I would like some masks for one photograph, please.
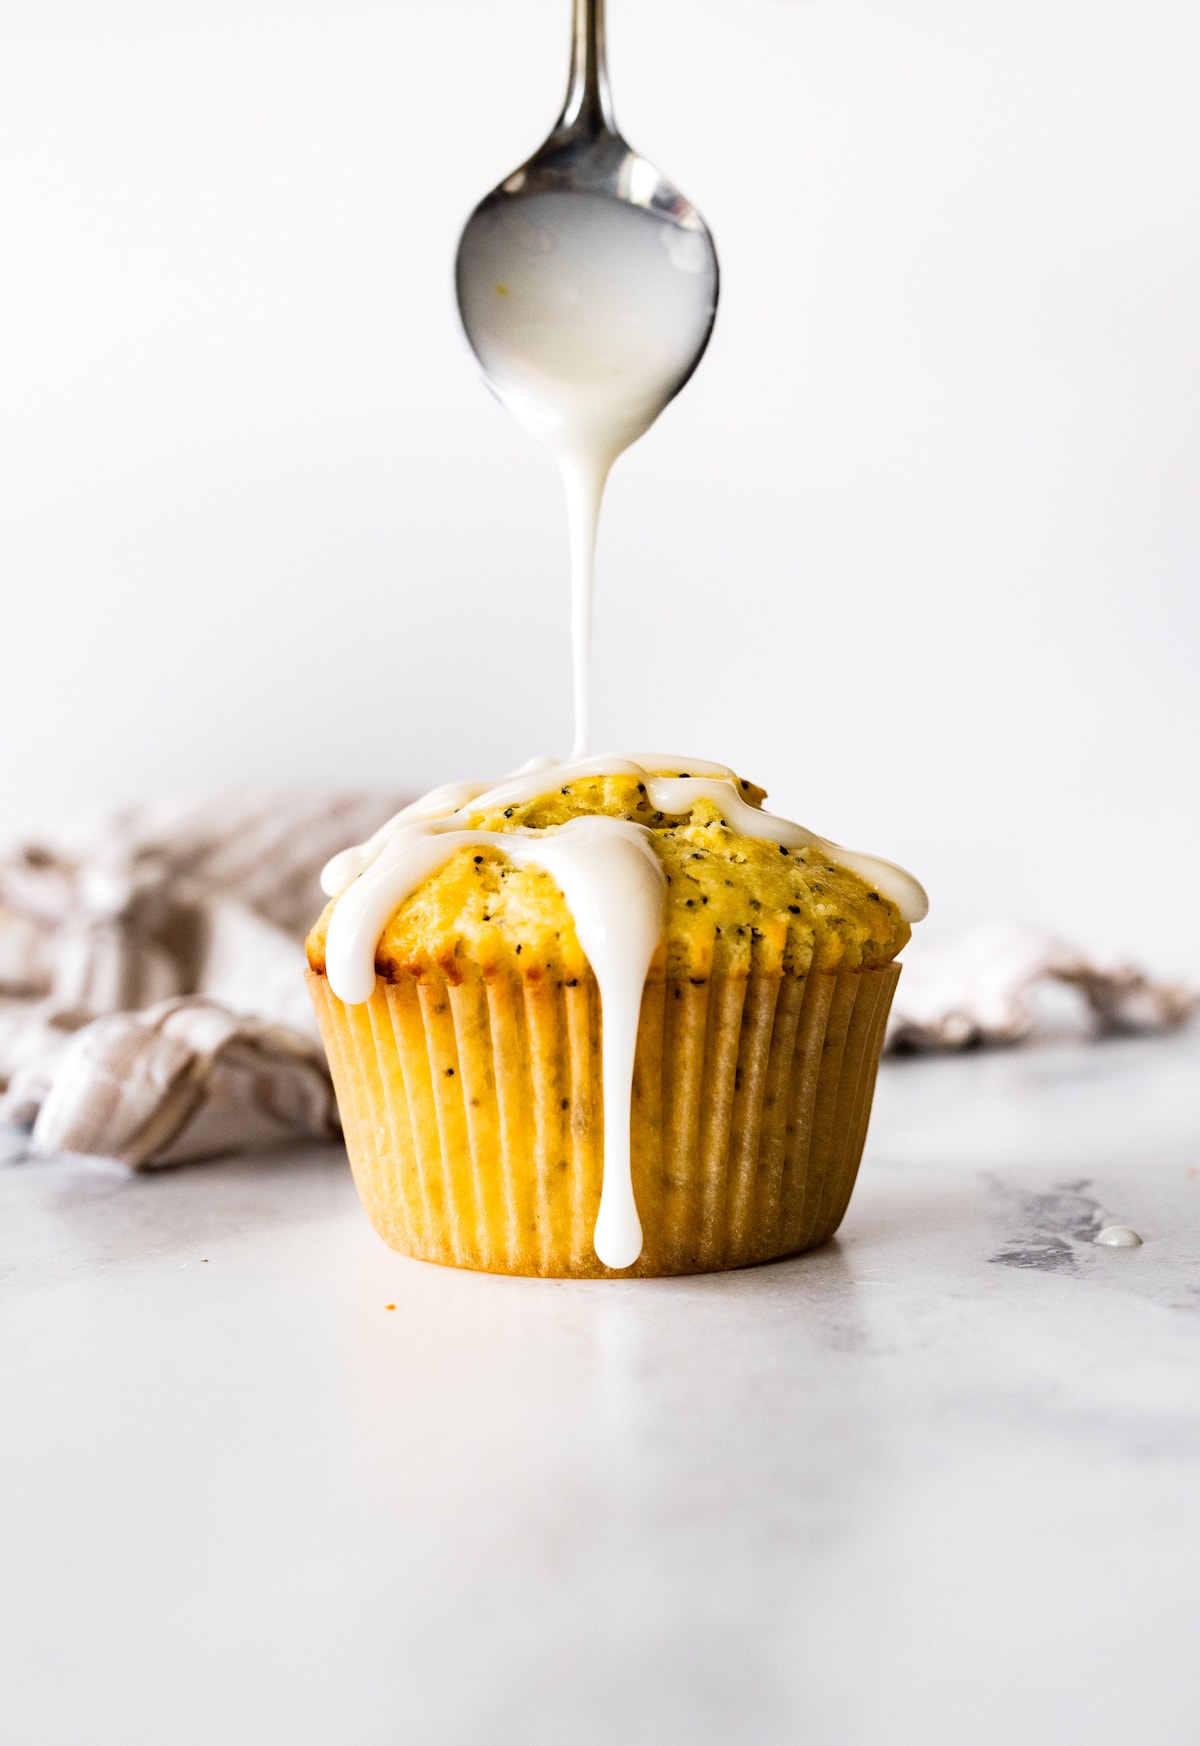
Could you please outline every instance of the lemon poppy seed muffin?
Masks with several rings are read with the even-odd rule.
[[[619,1272],[635,1276],[713,1271],[800,1252],[828,1240],[842,1219],[861,1155],[886,1016],[910,928],[898,905],[825,843],[777,822],[760,810],[764,792],[743,780],[695,781],[695,800],[676,768],[665,810],[662,782],[636,766],[616,774],[549,771],[528,795],[482,794],[442,821],[471,840],[446,839],[442,862],[393,908],[374,942],[375,987],[366,999],[347,1003],[330,988],[326,948],[335,899],[308,937],[309,985],[326,1043],[356,1182],[374,1226],[393,1247],[425,1259],[508,1273],[587,1277],[611,1275],[592,1242],[604,1181],[604,1001],[561,877],[527,857],[587,820],[610,820],[645,841],[661,875],[661,927],[641,989],[629,1106],[629,1173],[641,1231],[640,1254]]]

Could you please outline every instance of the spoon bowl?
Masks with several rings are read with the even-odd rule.
[[[696,207],[620,135],[614,122],[605,61],[603,0],[575,0],[571,68],[563,111],[543,146],[479,202],[463,230],[456,259],[456,290],[465,333],[492,388],[520,420],[557,450],[570,411],[583,421],[593,442],[602,423],[611,423],[608,463],[642,431],[685,384],[703,356],[715,321],[720,272],[712,238]],[[588,388],[605,404],[584,409],[579,392]],[[613,403],[624,394],[632,401],[622,418]],[[565,397],[574,403],[570,409],[552,404]]]

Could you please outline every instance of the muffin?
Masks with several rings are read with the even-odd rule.
[[[356,1184],[376,1231],[398,1251],[428,1260],[494,1272],[561,1277],[656,1276],[723,1270],[802,1252],[826,1242],[843,1218],[860,1161],[898,955],[925,906],[920,887],[897,868],[840,850],[762,809],[765,793],[721,766],[646,757],[543,767],[491,789],[442,790],[327,868],[326,888],[338,892],[308,937],[308,983],[327,1050]]]

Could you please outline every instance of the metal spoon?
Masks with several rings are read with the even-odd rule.
[[[513,414],[555,454],[564,475],[571,528],[576,731],[574,756],[583,755],[589,741],[592,566],[600,494],[613,459],[644,432],[690,378],[707,346],[716,314],[719,274],[713,239],[695,207],[619,134],[615,125],[606,67],[603,0],[573,0],[573,38],[568,88],[562,112],[543,146],[481,201],[464,227],[456,259],[456,290],[465,333],[492,389]]]
[[[715,319],[719,282],[717,258],[711,234],[694,205],[620,135],[615,123],[606,62],[604,0],[573,0],[573,33],[568,87],[562,112],[542,147],[479,202],[464,228],[457,255],[456,282],[459,304],[468,338],[474,344],[469,308],[472,284],[470,240],[482,219],[501,205],[555,190],[600,195],[654,212],[693,237],[711,262],[712,294],[709,322],[690,365],[689,376],[702,357]],[[676,392],[687,382],[687,374],[677,383]]]
[[[703,238],[712,260],[714,275],[712,313],[715,318],[717,296],[716,253],[711,236],[696,208],[658,169],[630,146],[616,129],[606,63],[604,0],[573,0],[573,33],[568,87],[562,112],[542,147],[480,202],[466,225],[458,256],[458,296],[462,307],[463,243],[479,217],[500,202],[552,190],[573,190],[601,194],[656,212]],[[704,352],[702,344],[692,367]]]

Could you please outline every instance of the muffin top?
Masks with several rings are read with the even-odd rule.
[[[441,865],[404,897],[384,924],[375,949],[375,971],[387,980],[437,971],[454,981],[471,973],[577,977],[588,967],[570,908],[553,874],[523,855],[519,865],[506,851],[504,837],[531,849],[575,820],[600,817],[640,827],[664,878],[663,930],[651,972],[702,980],[713,974],[789,973],[879,966],[895,957],[911,934],[898,903],[867,880],[874,869],[891,872],[761,812],[764,790],[729,773],[717,784],[697,776],[694,801],[684,783],[693,779],[685,768],[674,768],[666,785],[635,766],[617,774],[579,772],[563,765],[519,792],[502,787],[473,797],[452,814],[454,831],[487,833],[487,839],[456,846]],[[311,969],[322,973],[333,899],[306,942]],[[755,813],[762,813],[763,836],[754,833]],[[860,862],[861,872],[845,864],[841,856]]]

